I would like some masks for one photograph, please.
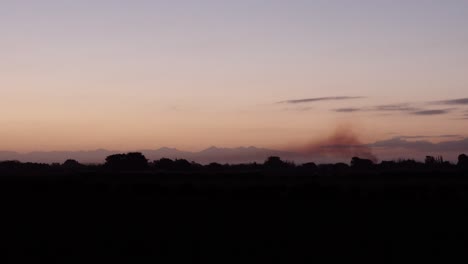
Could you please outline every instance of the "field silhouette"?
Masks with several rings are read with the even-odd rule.
[[[2,240],[10,262],[39,262],[82,263],[91,259],[103,262],[147,263],[152,262],[189,263],[290,262],[309,263],[313,261],[329,263],[338,261],[367,262],[409,263],[439,260],[454,262],[464,253],[468,235],[466,211],[468,199],[468,156],[461,154],[457,164],[444,161],[442,157],[427,156],[424,163],[411,160],[383,161],[377,164],[369,159],[353,157],[349,164],[316,164],[312,162],[300,164],[284,161],[279,157],[270,157],[264,163],[203,165],[185,160],[162,159],[150,162],[140,152],[110,155],[102,165],[85,165],[69,159],[62,164],[42,164],[11,161],[0,162],[0,191],[3,217]]]

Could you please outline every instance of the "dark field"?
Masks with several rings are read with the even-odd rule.
[[[468,234],[468,172],[460,166],[422,166],[418,168],[386,168],[381,165],[367,168],[360,168],[331,165],[314,167],[265,168],[203,168],[187,170],[164,170],[118,171],[100,167],[72,169],[62,168],[4,169],[0,178],[0,189],[2,217],[1,239],[10,262],[83,263],[88,261],[139,263],[189,263],[193,262],[240,263],[248,262],[265,263],[276,261],[287,263],[330,263],[338,261],[380,263],[418,263],[441,260],[445,263],[466,263],[461,257],[466,249]]]

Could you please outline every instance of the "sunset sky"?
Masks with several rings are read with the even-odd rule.
[[[189,150],[199,150],[214,145],[223,147],[254,146],[280,149],[302,144],[326,137],[338,126],[349,126],[365,144],[394,138],[416,136],[432,142],[460,139],[468,136],[468,67],[468,1],[412,0],[359,0],[355,1],[305,0],[240,0],[232,1],[198,0],[136,1],[112,0],[0,0],[0,149],[20,152],[60,150],[89,150],[101,148],[120,150],[146,149],[166,146]]]

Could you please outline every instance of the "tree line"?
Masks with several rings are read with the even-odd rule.
[[[457,164],[444,160],[442,156],[435,157],[431,156],[426,156],[425,161],[421,162],[411,159],[404,159],[375,163],[371,160],[357,157],[353,157],[349,164],[344,163],[326,164],[318,164],[311,162],[300,164],[296,164],[290,161],[284,161],[279,157],[273,156],[266,159],[264,163],[230,164],[226,164],[212,163],[205,165],[183,159],[174,159],[162,158],[158,160],[150,161],[141,153],[136,152],[129,153],[110,155],[106,159],[104,164],[94,165],[82,164],[75,160],[70,159],[61,164],[59,163],[48,164],[13,161],[4,161],[0,162],[0,171],[27,171],[54,170],[61,171],[98,170],[121,171],[184,171],[207,170],[215,171],[230,170],[304,170],[312,171],[325,170],[344,170],[349,169],[372,170],[380,170],[403,169],[411,170],[438,169],[468,169],[468,156],[464,154],[459,155]]]

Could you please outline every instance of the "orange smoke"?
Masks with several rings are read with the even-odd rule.
[[[339,125],[329,137],[310,143],[298,148],[297,151],[308,156],[316,156],[342,158],[347,158],[357,157],[369,159],[377,163],[377,157],[373,154],[371,149],[360,141],[359,138],[349,125]]]

